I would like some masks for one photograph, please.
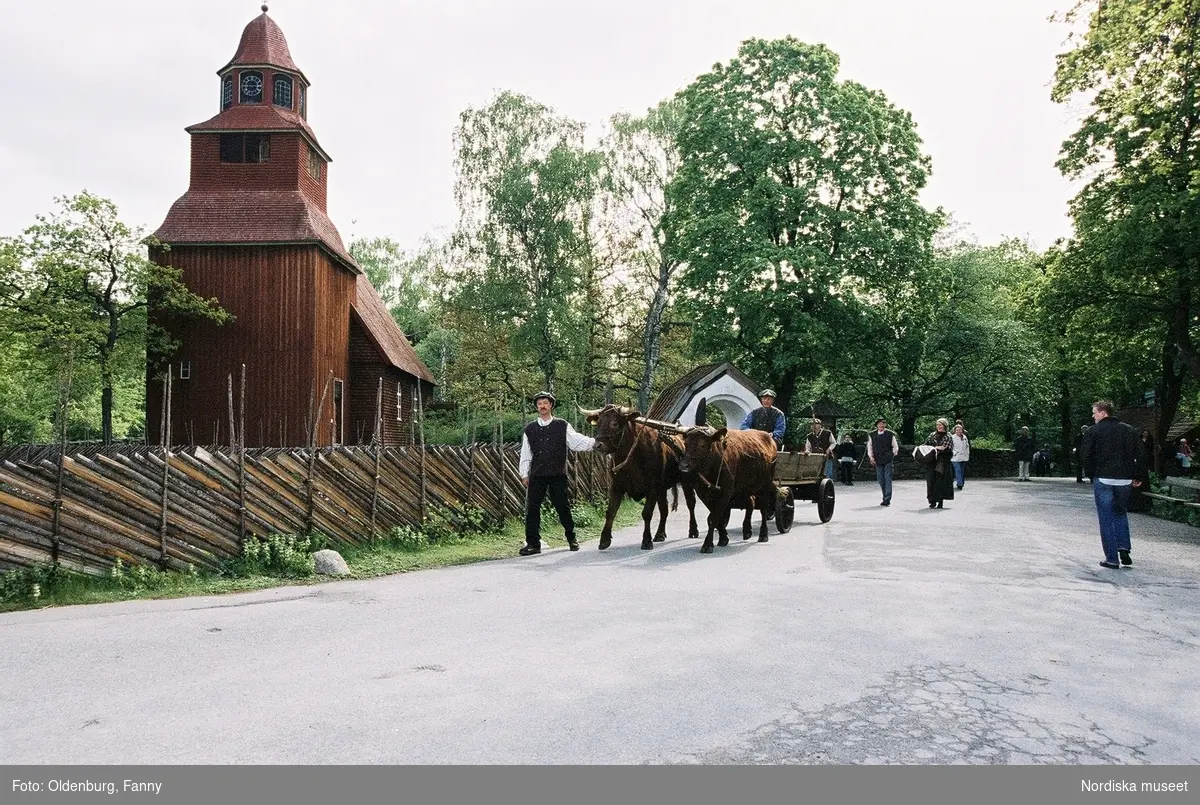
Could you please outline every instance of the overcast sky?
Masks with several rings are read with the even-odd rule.
[[[1048,100],[1055,55],[1065,49],[1066,28],[1047,19],[1073,0],[605,0],[276,0],[269,11],[288,39],[291,55],[310,80],[309,121],[333,161],[329,175],[329,213],[345,238],[386,235],[413,249],[425,234],[447,233],[454,225],[452,132],[462,109],[486,105],[500,90],[518,91],[596,128],[616,112],[639,113],[680,89],[717,62],[729,61],[745,38],[793,37],[830,46],[841,58],[841,75],[883,92],[894,104],[911,112],[934,166],[924,203],[943,206],[983,244],[1017,235],[1043,248],[1071,231],[1065,208],[1074,188],[1053,167],[1061,141],[1078,125],[1078,113]],[[53,206],[53,198],[86,189],[116,201],[126,222],[155,229],[188,184],[189,139],[183,127],[209,119],[219,111],[219,69],[234,55],[243,27],[260,12],[260,0],[0,0],[0,235],[15,234]]]

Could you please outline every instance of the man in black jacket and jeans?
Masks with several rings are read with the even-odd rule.
[[[1084,436],[1081,447],[1087,475],[1092,479],[1095,503],[1097,508],[1102,545],[1105,558],[1099,565],[1111,569],[1117,569],[1122,565],[1131,566],[1131,539],[1127,511],[1133,488],[1139,486],[1138,471],[1142,458],[1139,438],[1133,428],[1112,416],[1112,403],[1102,399],[1093,404],[1092,409],[1095,424]]]

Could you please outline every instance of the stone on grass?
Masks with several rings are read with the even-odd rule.
[[[340,576],[350,574],[350,570],[344,559],[336,550],[324,549],[314,553],[315,571],[319,575]]]

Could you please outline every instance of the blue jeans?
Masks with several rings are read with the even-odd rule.
[[[834,480],[834,459],[826,457],[824,468],[824,474],[827,479]]]
[[[951,464],[953,470],[956,487],[962,488],[965,483],[965,462],[956,462],[952,461]]]
[[[883,501],[890,503],[892,493],[893,463],[889,462],[875,467],[876,477],[882,491]]]
[[[1098,480],[1093,480],[1094,497],[1098,515],[1102,546],[1106,562],[1117,564],[1120,550],[1131,551],[1131,539],[1127,511],[1132,492],[1132,485],[1114,486],[1103,484]]]

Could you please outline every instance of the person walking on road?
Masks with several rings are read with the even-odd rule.
[[[952,445],[951,465],[953,469],[956,490],[963,490],[965,483],[965,467],[969,460],[970,443],[960,422],[955,425],[951,435]]]
[[[1019,434],[1015,440],[1013,447],[1018,465],[1018,481],[1030,481],[1029,474],[1035,451],[1034,441],[1029,432],[1028,426],[1021,428]]]
[[[1080,432],[1075,438],[1073,451],[1076,464],[1076,483],[1084,483],[1083,475],[1084,469],[1082,446],[1083,439],[1090,428],[1086,425],[1081,426]]]
[[[568,499],[567,466],[567,451],[583,452],[593,450],[595,439],[579,434],[567,421],[552,416],[557,399],[549,392],[543,391],[533,397],[539,417],[524,429],[519,464],[519,473],[523,483],[528,490],[525,515],[525,533],[526,545],[518,552],[523,557],[541,553],[540,527],[542,501],[548,496],[564,528],[566,540],[571,551],[579,550],[574,523]]]
[[[895,433],[887,428],[886,418],[878,418],[875,424],[877,430],[870,434],[867,443],[868,457],[876,472],[876,477],[882,492],[881,506],[890,506],[892,496],[893,464],[895,456],[899,454],[899,444]]]
[[[945,500],[954,500],[953,473],[951,467],[951,461],[953,445],[951,434],[947,430],[948,426],[947,419],[939,418],[936,422],[935,429],[926,440],[924,444],[933,448],[933,460],[925,465],[927,488],[927,498],[930,508],[942,509]]]
[[[856,460],[856,446],[850,433],[846,433],[834,451],[837,459],[839,480],[846,485],[853,485],[853,477]]]
[[[1131,537],[1127,512],[1133,489],[1141,485],[1139,478],[1142,453],[1137,433],[1133,428],[1112,415],[1112,402],[1101,400],[1092,405],[1094,425],[1084,437],[1082,447],[1088,476],[1092,478],[1095,504],[1097,509],[1104,560],[1099,565],[1110,570],[1132,565],[1131,552]]]

